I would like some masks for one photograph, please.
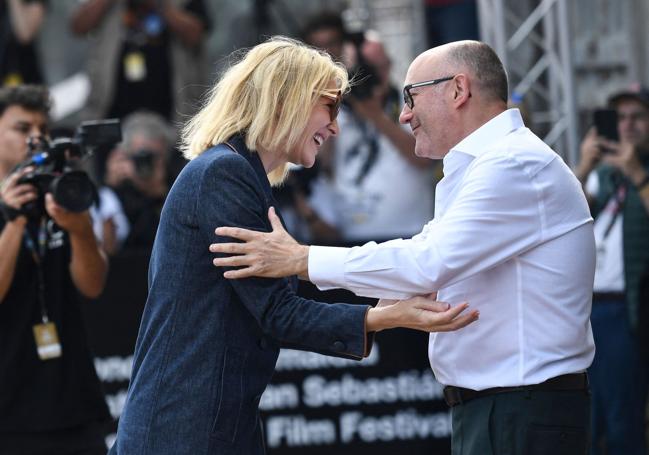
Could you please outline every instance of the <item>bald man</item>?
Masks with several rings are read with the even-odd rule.
[[[403,91],[405,105],[399,119],[410,126],[416,138],[416,156],[443,160],[444,177],[437,186],[435,216],[417,236],[349,249],[299,245],[283,231],[272,209],[269,214],[274,230],[268,234],[221,226],[216,233],[246,242],[212,245],[210,251],[234,255],[214,258],[216,266],[241,266],[224,274],[232,279],[250,276],[287,276],[295,273],[315,283],[320,289],[345,288],[363,296],[397,299],[437,291],[439,299],[452,303],[466,301],[481,312],[480,322],[456,332],[430,334],[429,359],[437,380],[444,385],[445,399],[452,409],[453,455],[516,454],[586,454],[588,449],[590,399],[585,371],[594,357],[594,344],[589,320],[595,263],[595,249],[591,216],[580,184],[560,157],[525,127],[518,109],[507,109],[507,77],[499,58],[487,44],[474,41],[461,41],[433,48],[418,56],[410,66]]]

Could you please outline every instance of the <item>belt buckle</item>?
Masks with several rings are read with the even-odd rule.
[[[463,404],[462,395],[460,390],[456,387],[450,386],[446,386],[443,390],[444,397],[446,402],[449,407],[453,407],[459,404]]]

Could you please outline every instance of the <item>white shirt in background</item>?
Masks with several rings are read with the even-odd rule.
[[[389,139],[378,131],[370,122],[357,119],[349,109],[343,106],[338,117],[340,133],[334,140],[334,190],[336,194],[338,215],[336,225],[339,229],[344,240],[350,242],[377,239],[381,240],[400,237],[409,237],[420,231],[422,226],[433,217],[435,175],[432,166],[428,168],[420,168],[409,162]],[[368,138],[376,138],[376,156],[372,158]]]
[[[123,210],[120,200],[111,188],[105,186],[98,189],[99,199],[99,204],[91,206],[90,213],[93,223],[93,229],[95,236],[100,242],[103,241],[104,235],[103,230],[105,221],[111,218],[116,228],[116,240],[120,246],[128,236],[130,229],[130,224]]]
[[[597,249],[596,269],[594,283],[594,292],[624,292],[626,288],[625,283],[624,270],[622,226],[623,222],[623,211],[617,207],[618,203],[617,199],[612,197],[594,221],[594,232]],[[599,186],[599,178],[597,172],[591,172],[585,186],[587,192],[592,195],[598,194]]]

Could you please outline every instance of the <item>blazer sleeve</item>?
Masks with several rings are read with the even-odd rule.
[[[340,303],[329,304],[301,298],[291,289],[288,279],[246,278],[229,281],[234,291],[259,324],[265,334],[285,344],[336,356],[359,359],[369,354],[371,338],[366,335],[365,320],[369,306]],[[211,242],[232,242],[231,238],[216,236],[214,229],[220,226],[231,226],[266,232],[270,232],[270,224],[267,218],[267,205],[261,183],[250,164],[240,155],[227,154],[211,162],[202,174],[199,190],[197,211],[200,229],[212,236]],[[211,261],[212,256],[206,255]]]

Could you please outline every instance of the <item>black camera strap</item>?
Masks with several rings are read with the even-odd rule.
[[[38,298],[41,309],[42,322],[46,325],[49,321],[45,299],[45,283],[43,267],[43,260],[45,256],[47,248],[47,219],[44,215],[41,219],[36,240],[32,238],[32,234],[28,228],[25,229],[24,244],[31,254],[37,269],[37,276]]]

